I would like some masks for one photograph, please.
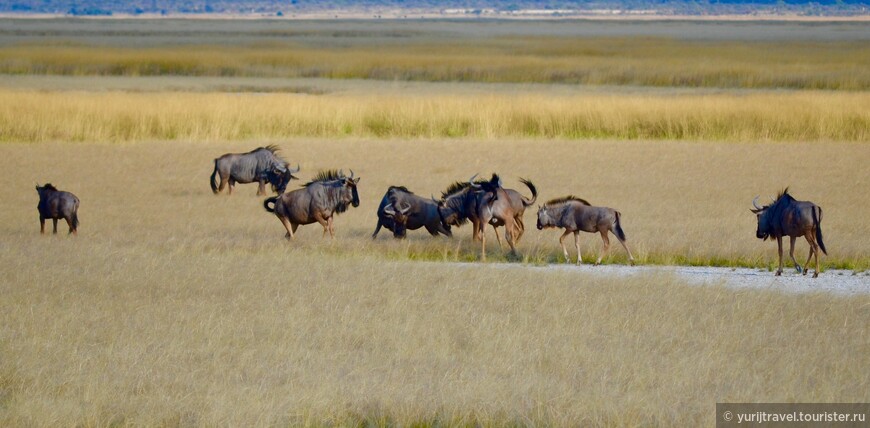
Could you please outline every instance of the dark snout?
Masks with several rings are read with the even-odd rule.
[[[359,207],[360,203],[360,198],[359,200],[358,192],[356,187],[355,185],[352,189],[352,203],[353,207]]]
[[[395,223],[393,231],[393,235],[395,239],[405,239],[407,234],[407,230],[404,226],[399,223]]]
[[[536,223],[536,225],[538,230],[543,230],[544,228],[539,218]]]
[[[757,230],[756,235],[758,239],[767,240],[767,239],[769,236],[769,234],[761,231],[759,230]]]

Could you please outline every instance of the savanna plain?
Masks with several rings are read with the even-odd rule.
[[[418,194],[437,197],[453,181],[499,172],[505,185],[529,194],[517,179],[528,178],[539,188],[538,203],[569,194],[620,210],[629,245],[639,264],[747,267],[767,272],[775,265],[775,244],[756,239],[751,200],[759,194],[763,203],[783,188],[824,208],[822,228],[829,253],[821,265],[866,276],[870,255],[867,189],[870,185],[870,35],[865,24],[530,21],[306,21],[56,20],[0,20],[0,201],[0,426],[473,426],[536,425],[583,426],[713,426],[715,402],[870,402],[870,297],[692,285],[666,272],[610,278],[545,268],[562,261],[557,232],[535,230],[535,207],[528,208],[517,255],[497,247],[490,227],[488,262],[482,263],[468,225],[453,229],[454,238],[433,238],[418,230],[399,242],[386,231],[372,241],[378,203],[389,185],[404,185]],[[303,226],[290,242],[277,219],[263,209],[254,185],[238,185],[232,196],[213,195],[207,183],[216,156],[275,143],[305,182],[321,169],[340,168],[360,176],[360,206],[336,217],[336,239],[324,238],[318,225]],[[79,236],[39,236],[34,185],[49,181],[81,198]],[[600,237],[584,234],[581,249],[587,261],[601,251]],[[605,264],[627,264],[626,254],[615,244]],[[498,268],[503,262],[527,265],[523,270]],[[805,261],[807,244],[800,242],[797,259]]]

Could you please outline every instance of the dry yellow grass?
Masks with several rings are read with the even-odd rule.
[[[462,93],[462,87],[454,87],[445,95],[424,91],[380,93],[363,91],[320,95],[298,94],[159,93],[98,92],[50,92],[8,89],[0,90],[0,141],[25,142],[67,141],[104,142],[155,140],[227,140],[278,139],[290,137],[344,137],[417,138],[468,137],[484,139],[517,138],[595,138],[750,141],[870,141],[870,94],[816,91],[725,93],[569,93],[564,95],[499,92]]]
[[[129,426],[402,425],[555,425],[562,426],[713,425],[715,403],[750,401],[862,402],[870,400],[867,345],[870,297],[798,296],[767,292],[688,286],[665,275],[616,281],[549,272],[506,272],[500,269],[391,262],[365,257],[336,257],[266,243],[256,250],[232,248],[209,251],[168,250],[66,239],[30,237],[2,248],[3,280],[0,290],[0,391],[3,426]]]
[[[870,51],[863,40],[847,40],[823,42],[794,41],[788,42],[756,40],[752,43],[716,40],[682,40],[659,37],[610,37],[480,36],[409,33],[401,41],[370,38],[372,34],[362,33],[318,41],[300,38],[287,42],[258,33],[262,39],[251,45],[240,46],[232,39],[214,41],[215,45],[195,46],[186,45],[150,46],[147,38],[119,47],[105,46],[107,40],[124,40],[123,36],[107,32],[98,44],[60,43],[56,40],[32,41],[25,45],[0,47],[0,72],[8,74],[115,75],[138,76],[173,75],[204,76],[324,77],[330,78],[435,81],[520,82],[745,88],[774,88],[862,90],[870,88]]]
[[[747,211],[752,197],[791,184],[796,197],[815,200],[826,210],[823,225],[830,254],[822,262],[868,266],[868,202],[857,192],[867,180],[870,151],[864,144],[752,144],[675,142],[296,139],[277,141],[289,161],[302,163],[304,179],[323,167],[353,168],[361,178],[361,206],[336,218],[337,240],[323,240],[319,226],[303,226],[295,242],[286,242],[279,222],[263,210],[252,186],[240,186],[233,197],[213,196],[206,183],[214,157],[225,152],[250,150],[252,143],[0,144],[0,163],[8,180],[0,189],[0,380],[0,426],[145,425],[151,426],[385,424],[710,425],[716,401],[868,401],[869,298],[787,294],[688,286],[669,276],[603,280],[565,272],[509,271],[484,265],[468,267],[414,262],[407,258],[474,259],[476,252],[467,227],[455,229],[455,239],[431,239],[413,231],[408,241],[370,240],[376,204],[388,184],[405,184],[421,194],[436,193],[452,180],[496,170],[510,187],[520,175],[538,184],[543,199],[571,193],[621,209],[630,244],[641,262],[730,259],[763,265],[773,260],[774,246],[754,239],[754,217]],[[79,238],[39,236],[33,182],[49,180],[81,197]],[[558,260],[557,234],[534,231],[530,212],[520,251],[529,260]],[[598,253],[600,242],[586,234],[583,251]],[[625,262],[617,249],[609,262]],[[503,259],[505,253],[493,250],[490,259]]]

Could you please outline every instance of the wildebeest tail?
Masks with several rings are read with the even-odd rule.
[[[211,188],[213,191],[213,193],[217,194],[218,192],[218,188],[216,180],[216,176],[218,171],[218,167],[217,163],[218,159],[214,159],[214,169],[212,174],[211,175],[210,180],[210,184]]]
[[[532,199],[527,199],[523,196],[523,205],[526,207],[532,206],[536,202],[537,196],[537,192],[536,188],[533,183],[529,180],[524,179],[520,177],[520,182],[526,185],[530,190],[532,194]]]
[[[618,238],[621,242],[626,240],[626,236],[622,228],[621,227],[621,220],[620,222],[621,213],[617,211],[615,211],[615,215],[616,219],[615,224],[615,233]]]
[[[77,230],[79,223],[77,212],[79,208],[80,202],[78,198],[74,198],[74,204],[72,212],[71,221],[72,226],[73,230]]]
[[[812,217],[813,223],[816,233],[816,239],[817,243],[824,254],[827,255],[826,249],[823,240],[822,232],[820,224],[822,217],[822,211],[820,207],[813,207],[812,213]],[[816,212],[818,209],[818,214]]]
[[[275,211],[274,205],[276,204],[277,199],[278,198],[274,196],[265,199],[263,204],[265,209],[269,212],[274,213]],[[271,202],[273,205],[273,207],[268,206]]]

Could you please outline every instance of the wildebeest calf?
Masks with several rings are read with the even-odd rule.
[[[59,190],[49,183],[42,186],[36,185],[36,190],[39,196],[39,201],[37,207],[39,213],[40,225],[40,233],[45,234],[45,219],[53,219],[53,233],[57,234],[57,224],[59,219],[64,219],[68,224],[70,233],[77,236],[77,230],[79,223],[77,212],[80,202],[76,196],[69,192]]]
[[[568,252],[564,244],[564,237],[573,232],[575,236],[575,246],[577,250],[577,264],[582,263],[579,240],[579,232],[599,232],[604,242],[604,249],[594,265],[598,265],[607,253],[610,245],[608,231],[613,233],[628,253],[630,263],[634,265],[634,259],[625,242],[626,238],[625,234],[621,227],[620,221],[621,213],[611,208],[603,207],[594,207],[584,200],[571,195],[549,201],[543,206],[539,208],[537,226],[539,230],[552,227],[558,227],[565,228],[565,232],[559,239],[566,261],[569,262]]]

